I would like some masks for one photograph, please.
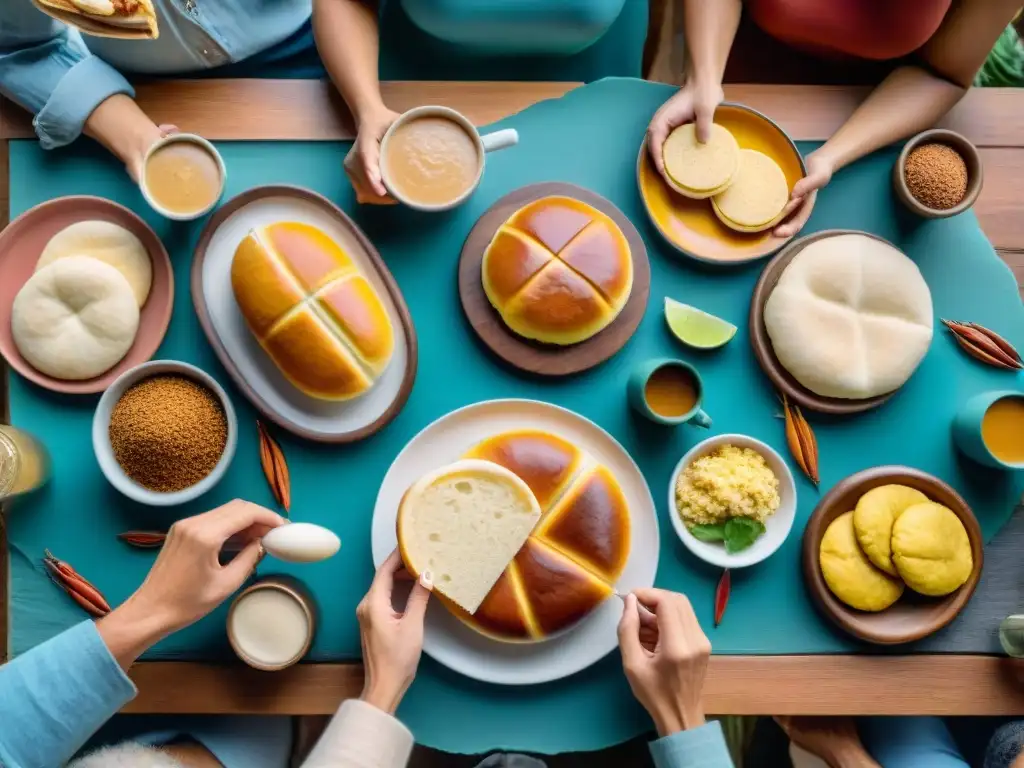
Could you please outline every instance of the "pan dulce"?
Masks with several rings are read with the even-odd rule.
[[[477,140],[460,124],[446,117],[431,115],[409,119],[397,125],[385,142],[382,161],[382,170],[387,184],[396,194],[412,203],[428,206],[443,205],[457,200],[473,188],[482,168],[481,151]]]
[[[143,182],[147,194],[157,206],[172,214],[183,216],[201,214],[210,208],[220,197],[224,181],[220,163],[211,151],[198,142],[182,137],[158,146],[150,152],[145,162]]]

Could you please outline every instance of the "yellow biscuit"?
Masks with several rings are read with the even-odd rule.
[[[891,543],[893,523],[904,510],[913,505],[930,501],[921,491],[905,486],[892,484],[878,487],[867,492],[860,498],[854,511],[853,522],[858,542],[865,553],[874,565],[892,576],[899,576],[891,557]]]
[[[708,141],[703,144],[697,141],[695,124],[689,123],[673,129],[664,143],[662,149],[666,172],[681,193],[692,198],[701,199],[720,193],[731,184],[736,175],[739,164],[740,150],[735,138],[725,127],[712,123]]]
[[[741,149],[738,169],[732,185],[711,198],[714,212],[725,225],[736,230],[746,232],[758,232],[772,227],[777,221],[788,200],[790,192],[785,174],[775,161],[763,153],[749,149]]]
[[[973,569],[973,558],[970,541],[964,525],[954,512],[939,504],[928,502],[909,507],[895,520],[892,535],[892,558],[900,576],[909,587],[918,593],[931,596],[944,596],[956,590],[967,581]]]
[[[834,595],[844,603],[858,610],[873,612],[885,610],[898,600],[904,589],[904,584],[874,567],[858,544],[854,533],[853,512],[847,512],[836,518],[827,528],[820,544],[819,553],[819,564],[826,583]]]

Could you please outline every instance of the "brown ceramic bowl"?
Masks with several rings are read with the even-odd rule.
[[[0,354],[16,372],[41,387],[60,393],[87,394],[102,392],[124,372],[151,359],[162,341],[170,321],[173,305],[174,284],[171,263],[166,250],[153,230],[133,212],[113,201],[91,196],[68,196],[44,202],[21,214],[0,233]],[[22,357],[12,338],[10,316],[13,299],[33,273],[39,257],[51,237],[69,225],[85,220],[103,220],[119,225],[139,237],[149,254],[152,265],[152,284],[148,298],[140,310],[139,327],[134,341],[124,358],[102,375],[87,380],[61,380],[39,372]]]
[[[785,269],[797,254],[810,244],[823,239],[840,235],[856,234],[877,239],[893,247],[891,243],[868,232],[835,229],[821,231],[795,240],[778,253],[765,267],[753,291],[749,316],[749,333],[756,360],[773,386],[802,408],[813,411],[833,415],[851,415],[876,408],[891,398],[894,392],[858,400],[835,398],[818,395],[802,385],[784,368],[775,355],[763,318],[764,306]]]
[[[843,630],[865,641],[882,645],[892,645],[916,641],[937,631],[951,622],[969,601],[979,581],[983,565],[983,539],[978,521],[964,499],[951,487],[941,480],[922,471],[902,466],[882,466],[858,472],[839,482],[820,501],[811,515],[804,532],[802,558],[806,586],[819,610]],[[971,544],[974,568],[966,583],[956,591],[944,597],[924,597],[907,588],[899,600],[887,610],[875,613],[858,611],[839,601],[828,588],[819,566],[819,552],[821,540],[829,524],[842,514],[853,510],[860,497],[869,490],[887,484],[901,484],[919,490],[932,500],[951,509],[964,524]]]
[[[262,671],[280,671],[297,663],[308,653],[316,634],[318,617],[316,602],[307,588],[296,578],[286,575],[274,575],[261,578],[246,588],[233,600],[227,616],[226,626],[229,642],[236,655],[249,666]],[[233,616],[240,601],[254,591],[268,589],[283,592],[298,602],[305,614],[309,629],[308,637],[299,653],[286,663],[274,665],[261,662],[251,657],[240,644],[233,629]]]
[[[932,219],[945,218],[959,214],[972,206],[980,193],[983,183],[983,167],[979,151],[970,141],[960,134],[946,129],[931,129],[920,133],[908,140],[893,166],[893,185],[897,196],[910,211],[922,217]],[[959,204],[949,209],[937,209],[931,208],[918,201],[910,191],[907,185],[905,175],[905,164],[908,156],[916,147],[931,143],[945,144],[958,152],[966,164],[968,179],[965,196]]]

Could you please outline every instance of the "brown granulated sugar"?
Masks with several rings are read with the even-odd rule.
[[[968,176],[965,162],[958,152],[945,144],[929,143],[915,148],[909,154],[905,162],[904,170],[907,186],[912,195],[925,206],[938,210],[946,210],[959,204],[966,195]]]
[[[227,442],[227,420],[220,402],[208,388],[186,377],[171,375],[158,375],[143,380],[127,390],[113,407],[109,429],[109,435],[116,460],[131,479],[148,489],[160,492],[176,492],[195,485],[213,470],[223,453]]]

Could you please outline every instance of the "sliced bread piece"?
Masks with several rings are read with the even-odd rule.
[[[435,590],[468,612],[474,613],[525,542],[540,518],[541,510],[535,496],[523,480],[511,471],[489,461],[469,459],[459,461],[428,474],[412,485],[403,498],[398,511],[397,532],[400,551],[407,569],[417,578],[426,569],[431,572]]]

